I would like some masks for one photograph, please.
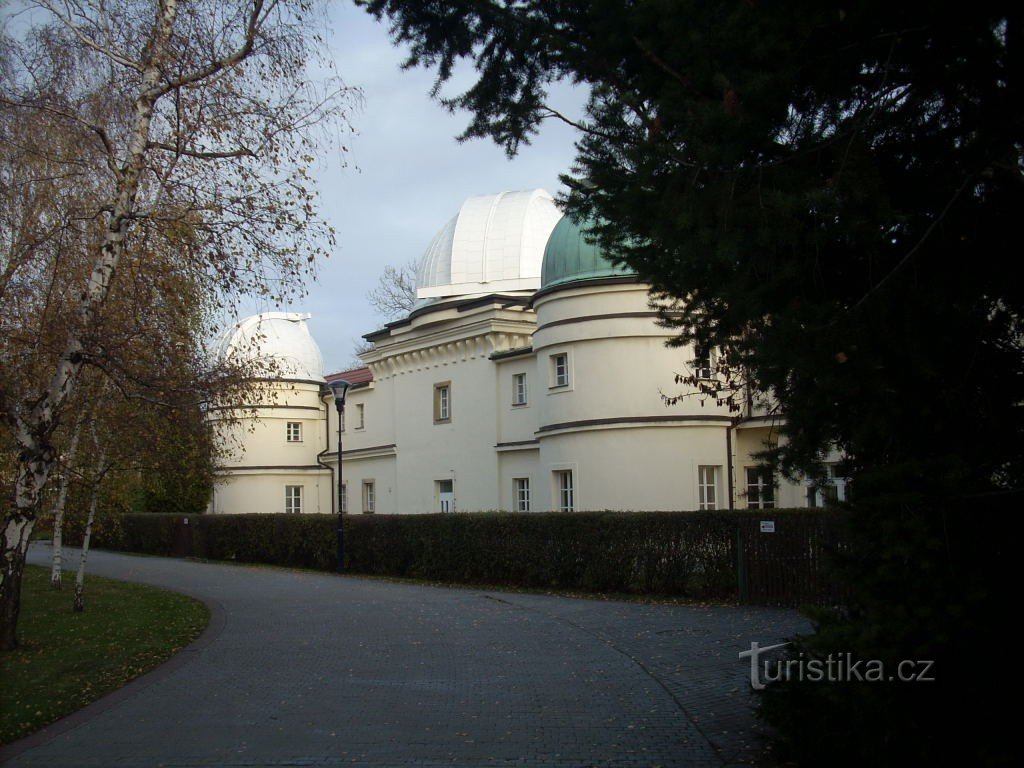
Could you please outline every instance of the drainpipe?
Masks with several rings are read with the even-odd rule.
[[[733,430],[736,424],[734,423],[727,427],[726,436],[727,464],[728,507],[730,511],[735,509],[734,499],[735,497],[734,486],[734,472],[733,449]]]
[[[330,447],[329,412],[327,412],[325,420],[325,438],[326,448],[317,454],[316,459],[317,464],[326,469],[331,473],[330,493],[331,501],[331,515],[336,514],[336,508],[335,495],[333,492],[335,485],[334,481],[335,471],[333,467],[323,462],[322,457],[330,451]],[[325,395],[322,391],[321,398],[322,403]]]

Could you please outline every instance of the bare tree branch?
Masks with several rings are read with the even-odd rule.
[[[115,63],[141,73],[143,69],[143,65],[124,56],[106,46],[102,45],[83,33],[80,27],[72,22],[71,18],[62,14],[50,0],[37,0],[39,4],[51,12],[56,19],[84,45],[94,51],[108,58]]]
[[[389,319],[393,319],[403,316],[412,310],[416,301],[416,287],[417,261],[413,260],[399,267],[387,265],[379,279],[377,287],[369,292],[366,297],[371,306],[381,315]]]

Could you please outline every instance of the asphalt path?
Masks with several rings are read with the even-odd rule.
[[[504,592],[480,588],[443,588],[313,572],[93,552],[89,573],[173,589],[199,598],[211,608],[212,622],[202,637],[163,666],[74,715],[0,751],[3,765],[87,768],[142,766],[723,766],[762,763],[763,734],[753,713],[749,663],[737,657],[755,641],[767,646],[810,628],[795,611],[749,607],[657,605]],[[34,545],[29,562],[46,564],[51,550]]]

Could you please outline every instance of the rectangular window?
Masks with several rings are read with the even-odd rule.
[[[717,491],[719,471],[719,466],[702,465],[698,467],[699,510],[712,510],[717,509]]]
[[[827,464],[824,482],[808,484],[808,507],[827,507],[850,500],[850,483],[849,479],[840,475],[836,464]]]
[[[347,494],[347,483],[342,483],[340,496],[341,510],[342,513],[347,513],[348,509]]]
[[[435,488],[437,496],[438,506],[438,511],[445,513],[449,513],[454,511],[454,481],[450,479],[436,481]]]
[[[290,443],[295,443],[302,442],[302,422],[287,422],[286,427],[286,440]]]
[[[371,514],[375,513],[375,485],[374,481],[364,480],[362,484],[362,510],[364,514]]]
[[[360,430],[365,429],[365,408],[364,404],[356,404],[356,425],[355,429]]]
[[[773,475],[768,469],[761,467],[747,467],[746,472],[747,498],[747,508],[756,509],[769,509],[775,507],[775,488]]]
[[[552,388],[565,387],[569,386],[569,377],[568,354],[562,353],[551,356]]]
[[[290,514],[298,514],[302,513],[302,495],[303,487],[300,485],[287,485],[285,488],[285,513]]]
[[[451,419],[451,383],[450,381],[434,384],[433,419],[435,423],[448,423]]]
[[[574,499],[574,493],[573,474],[572,470],[561,470],[554,473],[557,492],[556,501],[556,510],[564,512],[571,512],[575,510]]]
[[[705,380],[713,378],[713,364],[711,350],[701,350],[697,349],[695,353],[695,358],[693,362],[694,375],[698,379]]]
[[[512,404],[516,406],[527,405],[527,382],[525,373],[513,374],[513,400]]]
[[[522,478],[514,478],[514,507],[516,512],[529,512],[531,503],[530,496],[530,482],[529,478],[524,477]]]
[[[346,423],[345,412],[343,408],[340,415],[340,430],[343,434],[346,429]]]

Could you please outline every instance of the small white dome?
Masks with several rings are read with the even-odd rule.
[[[454,217],[436,234],[421,260],[417,273],[417,298],[422,300],[450,296],[537,290],[540,286],[541,265],[548,238],[562,214],[556,206],[551,195],[541,189],[468,198]]]
[[[271,378],[323,382],[323,359],[319,348],[309,331],[307,321],[312,315],[302,313],[268,312],[244,318],[220,334],[213,347],[213,354],[221,361],[237,356],[256,364],[256,375]]]

